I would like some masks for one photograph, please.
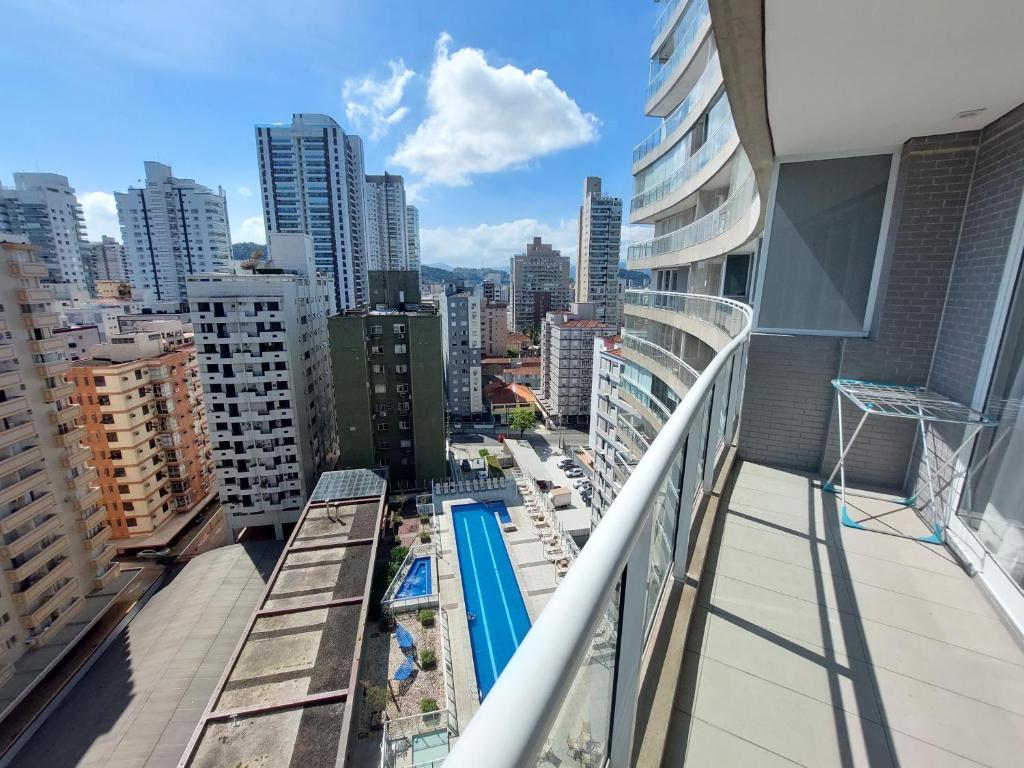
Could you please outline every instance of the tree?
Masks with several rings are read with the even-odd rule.
[[[536,424],[536,414],[533,409],[525,407],[518,407],[510,411],[508,417],[508,424],[509,428],[519,430],[521,439],[526,430],[533,429]]]

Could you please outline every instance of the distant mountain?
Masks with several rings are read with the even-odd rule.
[[[453,271],[457,268],[455,266],[445,263],[435,263],[427,265],[420,265],[439,269],[447,271]]]
[[[256,249],[266,252],[266,246],[253,242],[241,242],[232,244],[232,257],[234,260],[243,261],[249,258]]]
[[[503,270],[491,268],[473,268],[455,267],[451,268],[435,264],[428,265],[424,264],[421,268],[421,280],[425,283],[448,283],[460,280],[469,285],[479,285],[488,274],[502,274],[502,282],[507,283],[509,279],[507,273]]]
[[[620,266],[618,272],[619,278],[627,282],[635,285],[639,284],[647,286],[650,282],[650,272],[645,270],[629,270]]]

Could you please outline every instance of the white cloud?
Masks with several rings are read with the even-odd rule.
[[[493,225],[481,224],[475,227],[421,228],[422,263],[427,264],[441,263],[465,267],[488,267],[509,270],[509,259],[516,253],[524,253],[526,244],[538,236],[570,258],[571,265],[575,263],[577,244],[577,221],[566,219],[553,226],[542,223],[532,217]]]
[[[241,242],[254,242],[262,244],[266,244],[266,237],[263,218],[262,216],[252,216],[254,217],[245,218],[242,222],[231,234],[232,242],[236,243]]]
[[[392,126],[401,121],[408,112],[408,108],[400,104],[407,84],[415,75],[414,71],[406,67],[402,59],[387,62],[392,74],[388,80],[376,80],[371,75],[345,80],[342,94],[345,101],[346,115],[358,130],[369,131],[371,139],[378,140],[384,136]]]
[[[240,196],[245,197],[251,197],[253,193],[251,189],[245,186],[242,186],[238,188],[237,192]]]
[[[80,195],[79,200],[85,215],[87,232],[90,240],[97,241],[104,235],[114,236],[119,242],[121,238],[121,233],[114,196],[109,192],[96,191]]]
[[[594,115],[585,112],[541,70],[526,71],[510,65],[497,68],[489,65],[482,50],[468,47],[449,53],[450,36],[444,32],[436,43],[436,54],[428,84],[429,116],[403,142],[388,161],[408,168],[425,182],[457,186],[469,185],[471,174],[495,172],[523,165],[533,158],[596,141],[598,121]]]

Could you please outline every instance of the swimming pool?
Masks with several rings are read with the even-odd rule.
[[[468,617],[470,640],[478,688],[481,700],[485,697],[530,628],[531,624],[495,514],[500,514],[493,504],[474,503],[452,506],[452,514],[462,583]],[[503,502],[496,502],[508,515]]]
[[[428,555],[414,559],[395,596],[394,600],[424,596],[432,593],[431,559]]]

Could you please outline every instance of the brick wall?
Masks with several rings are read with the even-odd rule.
[[[912,139],[903,147],[870,338],[846,339],[806,336],[756,336],[751,342],[740,448],[742,457],[815,472],[830,472],[838,458],[838,425],[830,380],[837,377],[925,384],[933,355],[981,135],[976,132]],[[847,482],[875,487],[903,488],[915,443],[914,422],[870,417],[847,461]],[[847,439],[861,414],[848,406],[843,413]]]

